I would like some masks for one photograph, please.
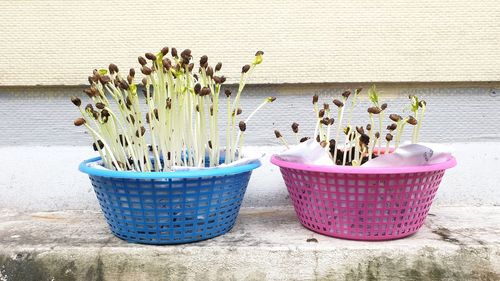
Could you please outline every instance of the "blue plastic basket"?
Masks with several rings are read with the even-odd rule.
[[[98,157],[83,161],[79,167],[80,171],[89,175],[91,181],[102,210],[112,232],[118,237],[130,242],[149,244],[176,244],[193,242],[212,238],[228,232],[234,225],[253,169],[261,166],[259,161],[236,167],[210,169],[195,171],[161,172],[120,172],[96,168],[90,165],[102,160]]]

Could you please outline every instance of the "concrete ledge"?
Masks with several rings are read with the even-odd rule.
[[[113,236],[108,229],[101,214],[95,211],[70,211],[26,213],[5,209],[0,212],[0,281],[20,280],[500,280],[500,207],[437,207],[432,209],[424,227],[416,234],[405,239],[386,242],[358,242],[331,238],[314,233],[302,227],[296,219],[292,208],[243,208],[237,224],[228,235],[197,243],[175,246],[149,246],[129,244]]]

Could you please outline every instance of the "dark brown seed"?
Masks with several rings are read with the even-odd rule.
[[[319,98],[320,97],[316,94],[314,95],[313,96],[312,103],[315,104],[318,102]]]
[[[231,92],[229,89],[226,89],[225,92],[226,97],[230,97],[232,93]]]
[[[218,62],[215,67],[215,70],[216,72],[221,70],[222,64],[221,62]]]
[[[385,110],[387,107],[387,103],[383,103],[381,106],[381,110]]]
[[[105,108],[105,104],[100,102],[98,102],[95,104],[96,108],[101,109],[101,110]]]
[[[111,63],[108,68],[110,73],[111,74],[118,73],[119,71],[118,66],[112,63]]]
[[[330,119],[328,117],[324,117],[320,122],[321,124],[326,125],[330,125]]]
[[[264,52],[262,51],[257,51],[255,55],[255,56],[264,55]]]
[[[220,79],[220,84],[222,84],[226,81],[226,77],[225,76],[221,76]]]
[[[167,58],[164,58],[162,62],[163,66],[167,71],[170,70],[170,69],[172,65],[171,60]]]
[[[326,148],[327,142],[324,140],[320,142],[320,146],[324,148],[325,146]]]
[[[196,95],[200,94],[201,88],[201,86],[198,82],[196,85],[195,83],[194,90],[195,94],[198,94]]]
[[[380,133],[378,132],[375,133],[375,137],[376,139],[380,138]]]
[[[326,110],[323,109],[319,110],[318,117],[319,118],[323,118],[325,113],[325,111]]]
[[[142,65],[140,66],[145,66],[147,63],[146,59],[144,57],[140,56],[138,58],[138,62]]]
[[[162,55],[164,56],[168,54],[169,48],[167,47],[163,47],[161,50]]]
[[[417,125],[418,122],[417,122],[416,118],[412,117],[414,116],[409,116],[407,122],[408,123],[412,125]]]
[[[296,133],[300,132],[299,131],[299,124],[295,122],[293,123],[292,123],[291,127],[293,132]]]
[[[318,134],[316,137],[316,142],[320,142],[320,137]]]
[[[341,101],[337,99],[334,99],[333,102],[338,108],[339,106],[339,108],[344,106],[344,103]]]
[[[364,134],[363,133],[360,137],[359,142],[360,140],[360,145],[365,145],[366,147],[369,143],[370,139],[368,135]]]
[[[141,126],[140,130],[140,134],[139,135],[139,130],[136,131],[136,135],[137,137],[141,137],[144,136],[146,130],[144,126]]]
[[[210,88],[206,87],[203,87],[201,90],[200,95],[203,96],[209,95],[211,92]]]
[[[360,134],[364,134],[365,132],[364,133],[364,129],[365,128],[361,127],[356,126],[356,131]]]
[[[94,111],[93,106],[93,105],[89,103],[89,104],[86,105],[85,109],[87,112],[91,112]]]
[[[200,58],[199,64],[201,65],[199,66],[205,68],[208,61],[208,57],[205,55],[204,55]]]
[[[178,58],[177,48],[176,50],[176,48],[172,48],[171,51],[171,56],[177,58]]]
[[[372,127],[371,124],[367,124],[366,126],[366,130],[369,131],[371,131]]]
[[[426,106],[426,101],[425,100],[421,100],[419,103],[419,107],[423,108],[424,107]]]
[[[148,124],[150,123],[150,113],[148,113],[150,112],[146,113],[145,117],[147,125]]]
[[[214,72],[212,67],[208,66],[210,67],[207,67],[206,71],[206,75],[209,77],[213,77]]]
[[[94,119],[98,120],[99,116],[99,112],[95,111],[92,111],[92,115]],[[104,119],[103,120],[104,122],[108,122],[107,121],[108,116],[103,116]]]
[[[246,132],[246,123],[244,121],[240,121],[239,123],[239,127],[240,131],[244,132],[245,130]]]
[[[242,113],[242,109],[240,108],[239,107],[236,111],[236,115],[241,115]]]
[[[157,108],[156,107],[153,111],[153,113],[156,119],[158,120],[159,118],[159,112]],[[167,103],[171,101],[167,100]]]
[[[208,142],[208,145],[211,150],[212,148],[212,143],[210,139]]]
[[[103,76],[100,76],[100,81],[102,85],[103,83],[103,85],[108,83],[111,82],[111,78],[107,75]]]
[[[150,75],[152,72],[151,68],[148,67],[148,66],[144,66],[141,68],[141,72],[145,75]]]
[[[80,98],[74,96],[71,98],[71,102],[76,106],[79,107],[81,105],[81,101]]]
[[[189,72],[193,72],[192,71],[194,67],[194,63],[190,63],[187,68]]]
[[[369,112],[367,113],[374,114],[379,114],[382,110],[380,108],[376,107],[369,107],[367,111]]]
[[[145,86],[147,85],[147,79],[145,76],[141,81],[142,85]]]
[[[324,104],[323,106],[324,110],[329,110],[330,108],[329,104],[325,103]]]
[[[346,100],[351,94],[351,91],[349,90],[345,91],[341,94]]]
[[[213,76],[213,79],[216,84],[221,84],[221,81],[220,77],[217,76]]]
[[[277,138],[281,138],[282,137],[281,133],[277,130],[275,130],[274,133],[276,137]]]
[[[199,112],[199,105],[196,105],[196,111]]]
[[[101,114],[103,117],[109,117],[110,115],[109,111],[105,109],[102,109]],[[98,111],[93,111],[96,112]]]
[[[158,58],[155,57],[157,56],[152,53],[149,53],[149,52],[145,54],[145,57],[150,60],[154,61]]]
[[[171,109],[172,106],[172,102],[170,98],[167,98],[166,105],[166,109]]]
[[[300,144],[301,143],[306,141],[310,139],[310,137],[304,137],[299,140]]]
[[[136,73],[134,68],[130,68],[129,70],[129,74],[131,77],[135,77],[135,75]]]
[[[133,77],[129,75],[127,77],[127,82],[130,84],[134,83],[133,82]]]
[[[393,135],[389,133],[386,135],[386,141],[390,142],[391,141],[393,140]]]
[[[184,60],[187,62],[191,59],[192,55],[191,54],[191,50],[189,49],[185,49],[185,50],[181,52],[181,56],[183,59]]]
[[[400,121],[401,119],[402,121],[402,117],[400,115],[396,114],[390,114],[389,118],[393,121],[396,122]]]
[[[250,65],[244,65],[242,68],[242,73],[247,73],[249,71],[250,67]]]
[[[133,115],[131,114],[130,114],[127,119],[130,123],[135,124],[135,119]]]
[[[98,151],[98,147],[99,149],[103,149],[104,147],[104,145],[102,141],[101,140],[97,140],[97,145],[95,141],[93,144],[92,143],[94,151]]]
[[[125,81],[120,81],[119,86],[120,88],[124,90],[128,90],[130,88],[128,83]]]
[[[393,131],[397,128],[397,124],[396,123],[392,123],[392,124],[387,126],[387,130],[392,131]]]
[[[123,146],[128,146],[128,142],[126,138],[121,134],[120,133],[119,138],[120,144]]]
[[[85,119],[80,117],[80,118],[75,119],[74,124],[76,126],[80,126],[86,123]]]

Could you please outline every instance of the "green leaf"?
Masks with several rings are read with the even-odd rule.
[[[108,70],[106,69],[99,69],[99,74],[102,75],[106,75],[108,72]]]
[[[369,89],[368,94],[370,100],[374,105],[378,106],[379,98],[378,92],[375,85],[371,85],[373,86]]]

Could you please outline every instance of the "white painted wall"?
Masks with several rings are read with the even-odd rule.
[[[237,82],[241,66],[249,62],[257,50],[265,50],[265,61],[250,82],[257,83],[372,82],[431,81],[500,81],[500,2],[495,0],[474,1],[458,0],[373,0],[351,1],[346,0],[280,1],[174,1],[92,0],[88,1],[68,0],[5,0],[0,2],[1,21],[0,26],[0,85],[76,85],[86,83],[86,78],[93,68],[106,67],[112,61],[122,68],[137,67],[137,56],[147,51],[157,51],[165,45],[192,49],[195,58],[207,53],[213,62],[223,61],[223,73],[230,78],[228,82]]]

